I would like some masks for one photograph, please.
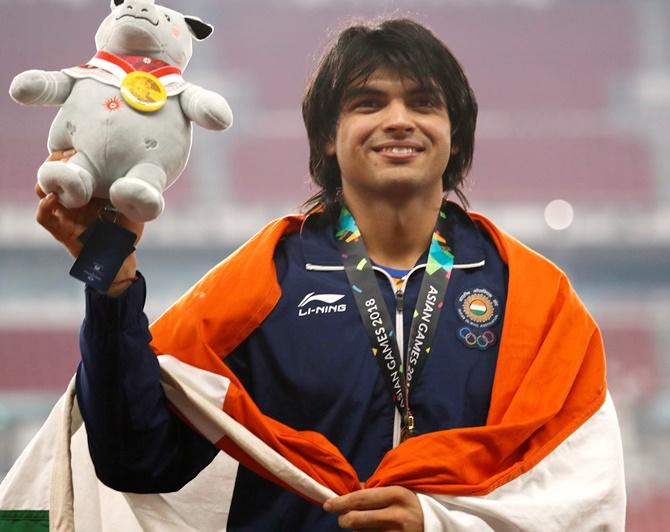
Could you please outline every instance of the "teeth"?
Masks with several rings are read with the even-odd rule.
[[[380,150],[383,152],[388,152],[398,154],[402,154],[413,153],[418,151],[417,148],[411,147],[385,147]]]

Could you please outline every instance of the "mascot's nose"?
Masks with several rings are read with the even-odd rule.
[[[124,3],[126,10],[143,13],[147,13],[153,11],[154,5],[154,1],[128,1]]]
[[[153,1],[147,0],[130,0],[123,3],[124,7],[122,13],[128,16],[132,16],[136,18],[144,18],[156,25],[158,15],[156,7]]]

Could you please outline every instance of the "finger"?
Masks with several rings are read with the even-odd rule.
[[[342,515],[338,519],[338,524],[341,528],[359,530],[402,530],[403,522],[402,513],[396,508],[384,508],[384,509],[361,511],[352,511]]]
[[[75,257],[79,255],[82,247],[75,234],[76,227],[64,214],[64,210],[58,201],[57,197],[53,192],[44,197],[39,203],[36,214],[36,221],[43,227],[58,241],[62,243],[71,255]]]
[[[47,158],[47,161],[66,161],[76,153],[76,149],[71,148],[64,150],[53,150]]]
[[[402,494],[397,486],[389,487],[365,489],[331,499],[325,502],[323,507],[325,511],[341,513],[356,510],[367,510],[384,508],[400,500]]]
[[[36,219],[38,223],[46,228],[48,228],[55,219],[54,209],[57,203],[57,198],[54,193],[50,193],[42,198],[39,202],[36,213]]]
[[[49,161],[60,161],[63,157],[64,151],[62,150],[53,150],[49,155],[46,160]]]
[[[36,183],[34,188],[35,192],[38,196],[38,197],[43,198],[46,196],[46,193],[44,192],[39,184],[40,183]]]
[[[36,214],[36,221],[42,226],[58,240],[62,242],[67,238],[71,229],[71,222],[64,225],[62,209],[57,197],[54,193],[50,193],[39,202]]]

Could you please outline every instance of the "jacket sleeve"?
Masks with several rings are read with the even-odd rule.
[[[146,292],[144,280],[141,276],[119,299],[108,298],[90,289],[86,288],[86,313],[80,334],[80,345],[82,360],[78,369],[76,382],[77,398],[87,429],[89,449],[98,476],[103,483],[116,490],[143,493],[176,491],[195,477],[216,456],[217,448],[185,424],[169,407],[159,380],[159,364],[149,344],[151,340],[147,318],[143,311]]]
[[[418,494],[424,515],[424,531],[491,531],[502,532],[522,530],[526,531],[559,532],[567,530],[600,531],[623,531],[625,527],[625,495],[622,450],[618,424],[612,400],[608,395],[604,404],[594,415],[535,466],[519,477],[484,496],[459,496]]]

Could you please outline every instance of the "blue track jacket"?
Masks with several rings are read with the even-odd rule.
[[[317,430],[335,444],[363,480],[370,476],[386,452],[398,443],[399,419],[367,337],[337,250],[333,226],[317,214],[307,217],[301,231],[284,237],[274,255],[282,296],[262,325],[224,359],[264,413],[298,430]],[[121,298],[111,299],[86,289],[86,314],[80,337],[82,360],[77,376],[77,397],[87,428],[90,450],[99,479],[116,490],[134,492],[164,492],[177,490],[197,475],[214,457],[218,449],[192,430],[169,409],[158,380],[158,362],[149,345],[148,320],[144,314],[145,284],[141,277]],[[446,204],[450,229],[447,239],[456,259],[430,355],[418,379],[413,381],[410,399],[418,433],[486,424],[507,292],[507,269],[487,235],[454,203]],[[238,472],[227,527],[230,531],[296,530],[339,530],[335,517],[240,466]],[[376,268],[378,282],[405,352],[425,262],[425,253],[399,290],[383,267]],[[493,316],[481,323],[477,321],[477,307],[467,307],[477,293],[493,305]],[[343,296],[331,305],[323,295]],[[485,331],[487,342],[479,341]]]

